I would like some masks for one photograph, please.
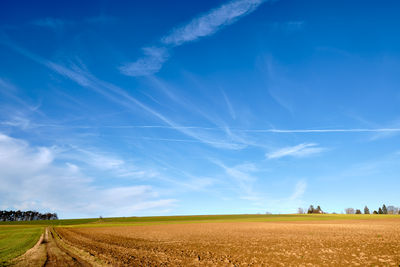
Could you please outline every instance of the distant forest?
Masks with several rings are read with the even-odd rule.
[[[57,220],[58,218],[57,214],[55,213],[44,213],[44,214],[34,211],[19,211],[21,210],[15,211],[11,211],[2,210],[4,211],[0,211],[0,221],[24,221],[45,220]]]

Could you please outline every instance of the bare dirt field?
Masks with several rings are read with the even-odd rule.
[[[57,232],[65,243],[87,252],[91,255],[111,265],[142,266],[280,266],[308,266],[312,265],[351,266],[400,266],[400,219],[386,219],[384,220],[350,220],[320,221],[278,222],[238,222],[152,225],[144,226],[95,227],[75,228],[56,228]]]
[[[70,246],[61,241],[54,229],[46,228],[44,234],[40,238],[36,245],[25,253],[11,262],[10,265],[17,266],[43,266],[47,267],[64,266],[102,266],[96,262],[93,257],[86,255],[86,253],[76,248]]]

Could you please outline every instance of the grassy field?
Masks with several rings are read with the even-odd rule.
[[[0,222],[0,227],[2,226],[13,225],[17,225],[24,226],[22,225],[37,226],[54,226],[61,225],[59,226],[67,225],[82,224],[93,223],[99,221],[99,219],[97,218],[91,218],[87,219],[73,219],[53,220],[46,220],[26,221],[22,221],[4,222]]]
[[[1,224],[0,229],[0,266],[8,265],[7,264],[8,261],[22,254],[27,250],[35,245],[43,231],[43,226],[31,226],[27,225],[23,226],[15,225],[10,225],[6,226]]]

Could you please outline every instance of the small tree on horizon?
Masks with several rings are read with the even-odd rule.
[[[374,209],[373,214],[377,214],[379,213],[375,210]]]
[[[309,209],[308,209],[307,213],[310,214],[314,213],[314,209],[313,205],[310,205]]]
[[[383,214],[382,208],[380,207],[379,206],[378,213],[379,214]]]
[[[355,212],[353,208],[346,208],[345,211],[346,214],[354,214]]]
[[[360,210],[358,209],[357,208],[355,214],[362,214]]]
[[[296,213],[300,214],[304,214],[305,213],[303,208],[299,207],[298,210],[298,212]]]
[[[364,214],[370,214],[369,208],[366,206],[364,208]]]
[[[320,206],[318,204],[316,211],[315,209],[314,213],[323,213],[323,212]]]
[[[392,205],[391,205],[387,207],[388,214],[398,214],[399,208]]]
[[[388,214],[388,212],[387,208],[385,204],[383,204],[382,209],[383,214]]]

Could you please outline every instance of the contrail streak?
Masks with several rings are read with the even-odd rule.
[[[400,128],[353,128],[347,129],[343,128],[339,129],[250,129],[232,128],[228,128],[230,131],[237,132],[260,133],[366,133],[373,132],[371,133],[388,132],[400,132]],[[96,126],[74,125],[43,124],[32,124],[31,127],[66,128],[97,129],[101,128],[124,129],[170,129],[174,130],[181,129],[179,130],[188,129],[206,130],[215,131],[225,131],[227,128],[225,127],[213,127],[191,126],[176,126],[154,125],[102,125]],[[13,126],[12,122],[0,122],[0,125],[7,126]]]
[[[257,129],[251,130],[253,129],[245,130],[237,130],[240,131],[244,132],[273,133],[353,133],[374,132],[400,132],[400,128],[380,128],[376,129],[360,128],[356,128],[352,129]],[[231,130],[235,131],[234,129]]]

